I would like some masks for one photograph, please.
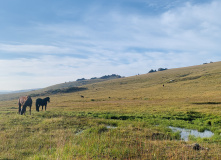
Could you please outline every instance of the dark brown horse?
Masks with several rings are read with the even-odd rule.
[[[32,100],[30,96],[23,96],[18,99],[19,110],[19,114],[21,114],[21,115],[26,112],[26,107],[29,106],[30,108],[30,114],[31,116],[31,112]]]
[[[42,106],[42,110],[43,110],[43,106],[45,106],[45,110],[46,112],[47,102],[50,102],[50,97],[47,97],[43,99],[39,98],[36,100],[36,111],[40,112],[39,111],[40,106]]]

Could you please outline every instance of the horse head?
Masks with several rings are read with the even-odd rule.
[[[24,115],[22,114],[26,112],[26,106],[23,106],[21,110],[21,115]]]

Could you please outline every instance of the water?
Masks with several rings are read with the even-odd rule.
[[[83,130],[80,130],[74,134],[79,135],[83,133]]]
[[[215,134],[214,133],[208,130],[206,130],[203,132],[199,132],[196,130],[182,128],[169,126],[170,130],[171,128],[173,132],[175,132],[180,131],[181,139],[186,140],[184,141],[188,141],[189,134],[190,135],[192,135],[196,137],[207,138],[211,137]]]
[[[118,127],[107,125],[106,128],[109,129],[113,129]]]

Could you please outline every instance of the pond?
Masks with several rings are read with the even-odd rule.
[[[75,133],[77,135],[78,135],[82,134],[84,130],[80,130]]]
[[[109,125],[107,125],[106,128],[108,129],[112,129],[117,128],[117,127]]]
[[[171,128],[173,132],[175,132],[179,131],[181,136],[181,140],[182,139],[186,141],[188,141],[189,134],[190,135],[192,135],[196,137],[204,138],[208,138],[213,136],[214,134],[214,133],[208,130],[206,130],[203,132],[199,132],[196,130],[182,128],[169,126],[170,130]]]

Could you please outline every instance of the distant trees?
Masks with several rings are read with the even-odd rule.
[[[204,65],[209,63],[207,63],[208,62],[202,64],[204,64]],[[212,61],[210,63],[214,63]]]
[[[83,81],[87,79],[84,78],[80,78],[82,79],[78,79],[75,81]]]
[[[101,79],[105,79],[114,78],[123,78],[119,75],[114,74],[110,75],[106,75],[99,78]]]
[[[148,73],[153,73],[154,72],[167,70],[167,68],[158,68],[158,70],[151,69]]]
[[[158,71],[152,69],[147,73],[151,73],[156,72]]]
[[[111,74],[113,75],[107,75],[97,78],[99,77],[92,77],[91,80],[96,79],[112,79],[123,78],[121,76],[116,74]],[[80,79],[75,80],[78,81],[83,81],[88,79],[82,78]]]
[[[167,68],[158,68],[158,71],[162,71],[167,70]]]

